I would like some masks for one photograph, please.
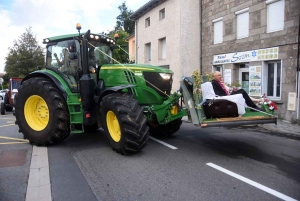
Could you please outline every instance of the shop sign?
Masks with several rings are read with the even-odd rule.
[[[213,65],[216,65],[228,63],[239,63],[255,61],[261,61],[278,59],[278,55],[279,49],[278,47],[272,47],[274,48],[261,49],[248,51],[242,52],[229,53],[227,54],[214,55],[213,61]]]

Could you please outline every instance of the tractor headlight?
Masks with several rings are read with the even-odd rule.
[[[90,39],[91,37],[93,40],[94,36],[95,35],[90,35]]]
[[[171,74],[163,73],[159,73],[162,78],[166,80],[169,80],[171,78]]]

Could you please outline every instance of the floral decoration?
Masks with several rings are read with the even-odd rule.
[[[264,99],[263,104],[262,102],[262,106],[267,112],[272,113],[275,111],[273,110],[278,110],[278,109],[277,105],[273,102],[267,99]]]

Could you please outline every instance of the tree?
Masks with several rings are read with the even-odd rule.
[[[117,19],[116,26],[116,30],[120,30],[122,29],[126,32],[130,34],[134,33],[135,27],[135,22],[129,19],[129,17],[133,12],[132,10],[128,10],[127,6],[126,5],[126,1],[124,1],[118,8],[120,11],[120,15],[115,19]]]
[[[29,27],[19,38],[19,39],[13,41],[13,47],[9,48],[9,52],[7,58],[6,56],[5,67],[6,75],[9,77],[24,77],[36,69],[37,66],[43,66],[45,65],[43,49],[41,46],[39,46],[35,35],[34,37],[31,31],[31,27]]]

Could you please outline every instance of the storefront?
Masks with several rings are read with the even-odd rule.
[[[239,52],[216,55],[214,55],[213,60],[213,71],[219,70],[223,74],[225,82],[229,85],[238,86],[238,85],[246,91],[251,96],[261,96],[265,94],[274,100],[280,100],[281,96],[282,71],[281,64],[282,62],[279,58],[279,47],[271,47],[273,48],[260,49],[247,51],[243,52]]]

